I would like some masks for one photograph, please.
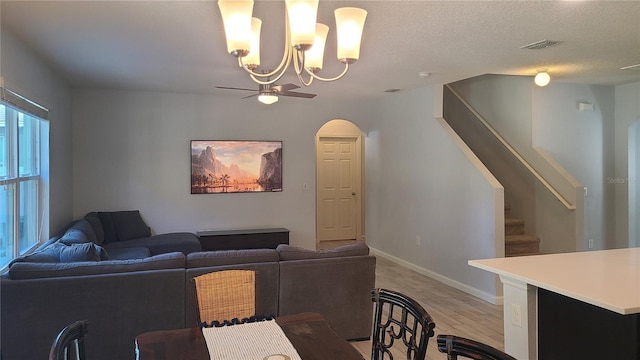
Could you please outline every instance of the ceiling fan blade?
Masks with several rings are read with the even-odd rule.
[[[255,89],[239,88],[233,87],[215,86],[214,86],[215,88],[229,90],[234,90],[251,91],[258,91]]]
[[[273,86],[274,87],[272,88],[280,93],[295,89],[300,88],[300,86],[290,83],[286,84]]]
[[[312,98],[316,97],[316,94],[305,93],[295,92],[280,92],[282,93],[278,93],[278,95],[285,96],[293,97],[306,98]]]
[[[242,99],[250,98],[251,97],[258,96],[259,94],[257,93],[255,94],[246,96],[241,98]]]

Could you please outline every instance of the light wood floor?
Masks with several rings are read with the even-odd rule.
[[[429,340],[426,360],[446,359],[446,355],[441,353],[437,349],[436,338],[438,334],[451,334],[477,340],[504,351],[503,338],[503,319],[502,306],[497,306],[413,271],[378,255],[376,270],[376,287],[397,291],[403,293],[419,302],[431,315],[436,325],[435,329],[435,336]],[[371,341],[360,341],[351,343],[363,354],[366,360],[371,358]]]

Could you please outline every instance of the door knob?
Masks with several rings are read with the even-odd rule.
[[[356,192],[352,192],[352,195],[355,196],[356,194]]]

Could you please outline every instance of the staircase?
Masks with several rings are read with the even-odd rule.
[[[539,240],[538,236],[525,234],[524,229],[524,225],[525,223],[523,219],[516,218],[512,218],[510,213],[511,207],[505,204],[505,256],[507,257],[531,255],[535,255],[539,254]]]

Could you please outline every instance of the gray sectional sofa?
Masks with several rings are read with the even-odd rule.
[[[15,261],[0,281],[1,333],[0,352],[2,360],[46,358],[51,344],[60,329],[78,319],[88,319],[90,323],[86,342],[88,359],[135,359],[134,336],[147,331],[189,327],[197,325],[192,277],[208,272],[229,269],[252,269],[257,271],[257,314],[283,315],[306,311],[321,313],[336,331],[347,339],[361,339],[370,337],[372,314],[370,292],[375,280],[375,257],[371,256],[366,245],[361,243],[325,251],[307,250],[283,244],[276,249],[235,250],[200,252],[198,238],[190,232],[137,237],[151,234],[138,232],[142,227],[135,213],[118,214],[111,213],[112,228],[107,213],[91,213],[81,221],[76,221],[62,236],[52,239],[34,254]],[[121,229],[123,224],[139,227],[136,231]],[[104,236],[102,243],[98,225],[103,225]],[[86,242],[76,239],[83,237],[74,230],[83,232]],[[88,233],[93,228],[95,239]]]

